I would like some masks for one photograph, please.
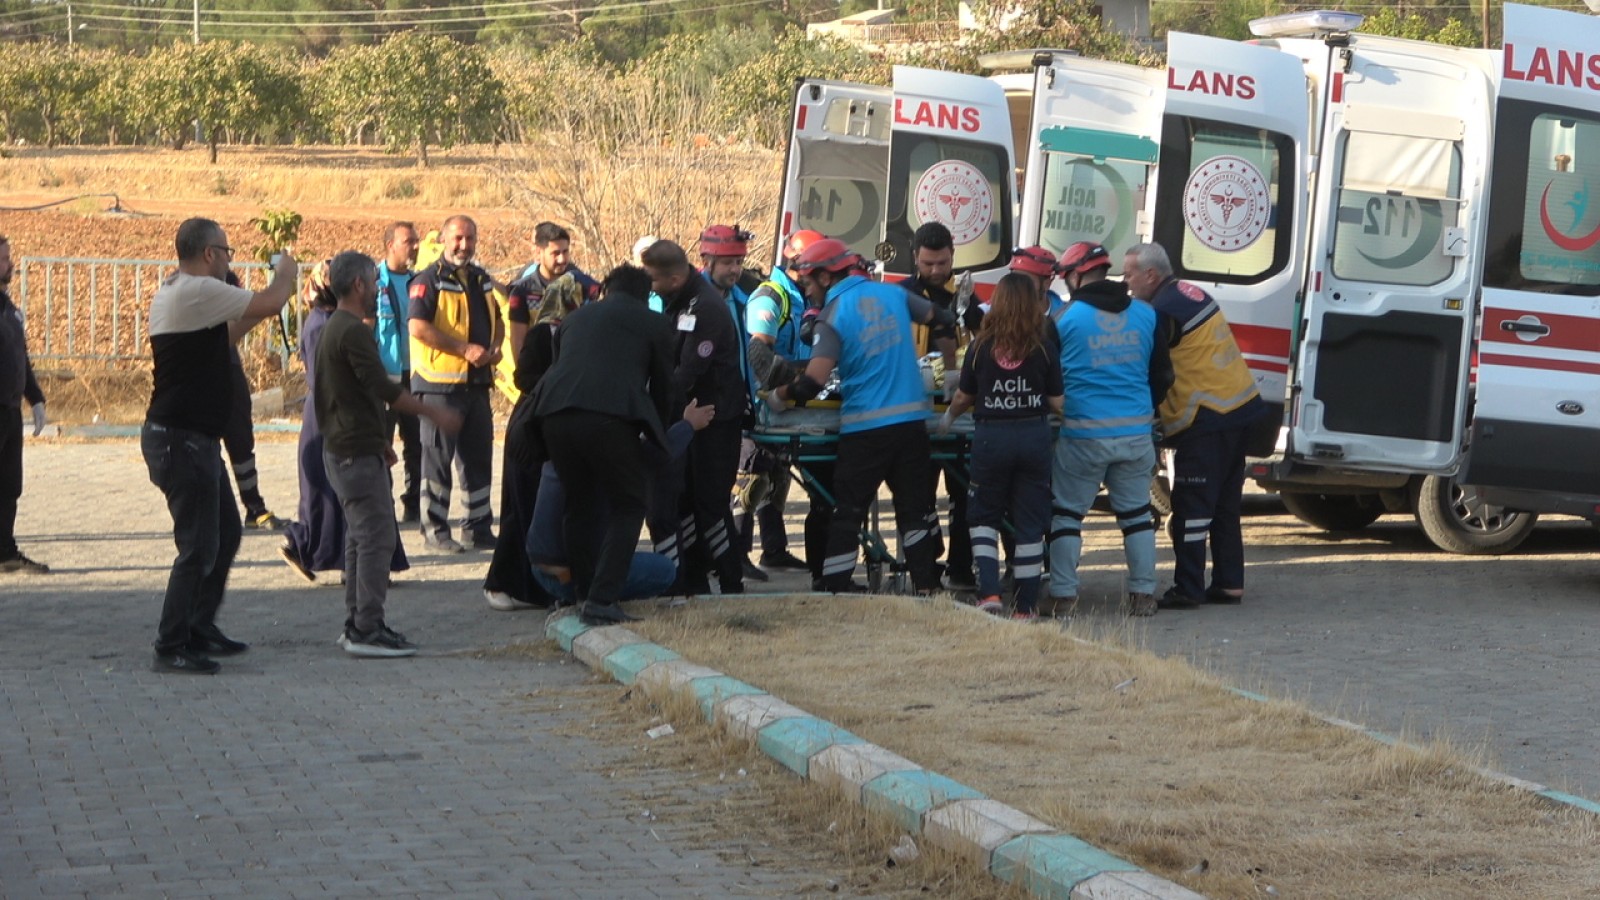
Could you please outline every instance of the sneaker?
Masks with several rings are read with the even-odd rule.
[[[252,514],[247,516],[246,527],[257,530],[276,531],[282,530],[285,525],[285,521],[277,517],[269,511],[264,511],[259,514]]]
[[[1173,586],[1162,595],[1157,602],[1159,608],[1171,610],[1191,610],[1198,609],[1201,605],[1199,601],[1180,592],[1177,587]]]
[[[976,578],[969,572],[963,572],[948,570],[945,575],[945,583],[950,591],[973,591],[977,589]]]
[[[278,549],[279,554],[290,568],[308,582],[316,584],[316,576],[304,563],[290,543],[284,542]]]
[[[1012,621],[1026,623],[1036,623],[1042,620],[1038,613],[1030,611],[1025,612],[1019,610],[1012,613],[1011,618]]]
[[[1236,593],[1213,586],[1205,592],[1204,602],[1208,604],[1237,605],[1242,603],[1243,594],[1242,590]]]
[[[150,670],[159,673],[198,674],[213,674],[220,670],[220,664],[209,658],[193,652],[186,648],[167,653],[156,650]]]
[[[1040,615],[1049,618],[1070,618],[1075,614],[1079,599],[1075,596],[1060,597],[1048,596],[1041,602]]]
[[[191,636],[187,649],[194,654],[204,656],[230,656],[245,652],[249,649],[248,643],[229,639],[215,624],[191,626]]]
[[[1155,615],[1160,605],[1151,593],[1129,593],[1127,597],[1128,609],[1128,615],[1135,617],[1147,617]]]
[[[485,598],[491,608],[500,611],[515,611],[536,608],[536,605],[515,598],[505,592],[495,591],[485,588],[483,592]]]
[[[759,560],[759,565],[768,569],[786,569],[803,570],[807,568],[805,561],[799,558],[789,551],[785,550],[778,553],[763,553]]]
[[[746,558],[743,562],[743,577],[755,581],[764,583],[769,581],[769,575]]]
[[[437,538],[430,535],[424,537],[424,547],[443,553],[457,554],[465,552],[465,548],[458,542],[448,535]]]
[[[1004,607],[999,597],[992,595],[982,598],[977,604],[977,609],[983,612],[993,615],[1000,615],[1003,611]]]
[[[409,642],[404,636],[382,624],[370,632],[361,633],[350,627],[345,633],[344,650],[353,656],[377,658],[394,658],[412,656],[417,652],[417,647]]]
[[[19,552],[14,556],[0,562],[0,573],[35,574],[49,574],[49,566],[31,559]]]
[[[470,537],[470,547],[474,550],[486,550],[491,551],[495,549],[497,543],[497,539],[494,533],[487,529],[473,533]]]

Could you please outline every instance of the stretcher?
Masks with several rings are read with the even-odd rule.
[[[839,402],[823,398],[779,413],[763,406],[758,417],[758,424],[746,435],[757,445],[789,467],[812,503],[836,504],[831,491],[817,474],[818,466],[836,462],[839,433]],[[883,535],[880,502],[873,500],[859,536],[859,545],[866,564],[867,586],[873,593],[909,593],[909,569],[901,553],[891,551]],[[960,490],[965,490],[969,482],[969,463],[973,422],[969,414],[955,419],[948,433],[941,436],[936,429],[945,404],[931,404],[926,422],[930,433],[931,459],[955,472]]]

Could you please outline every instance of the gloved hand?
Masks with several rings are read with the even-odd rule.
[[[943,377],[943,397],[946,403],[952,402],[959,387],[960,375],[960,371],[956,369],[947,368]]]
[[[32,413],[33,430],[32,435],[39,436],[47,422],[45,407],[45,403],[42,401],[32,405],[31,409]]]
[[[771,411],[775,413],[781,413],[789,409],[791,404],[779,396],[778,389],[775,388],[766,392],[761,395],[764,402]]]
[[[821,311],[820,308],[808,307],[802,315],[799,327],[799,334],[802,342],[808,346],[813,345],[815,326]]]
[[[936,427],[938,435],[942,437],[947,436],[953,424],[953,417],[949,408],[940,417]]]

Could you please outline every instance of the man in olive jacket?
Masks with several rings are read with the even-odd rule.
[[[555,360],[534,392],[535,415],[539,417],[546,451],[569,495],[600,500],[570,505],[568,533],[606,535],[598,549],[583,541],[572,544],[571,561],[583,620],[590,625],[631,620],[618,604],[648,505],[650,482],[641,436],[663,447],[672,375],[672,327],[666,318],[649,310],[650,277],[644,270],[624,264],[611,272],[603,284],[602,302],[586,305],[569,315],[556,333]],[[594,521],[604,507],[607,519],[603,526]]]

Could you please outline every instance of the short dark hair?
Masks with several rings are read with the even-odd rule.
[[[681,246],[671,240],[661,240],[649,246],[640,257],[646,268],[662,270],[666,274],[676,274],[689,270],[691,267],[685,251]]]
[[[178,228],[175,240],[175,247],[179,261],[188,262],[203,258],[205,252],[217,236],[223,233],[221,227],[216,221],[205,218],[193,217],[182,222]]]
[[[545,221],[537,224],[534,233],[534,242],[537,247],[544,247],[555,241],[571,241],[570,234],[565,228],[550,221]]]
[[[936,221],[924,223],[917,229],[912,238],[911,249],[913,256],[919,249],[940,250],[953,249],[953,237],[948,227]]]
[[[652,281],[648,273],[642,268],[625,263],[615,267],[604,276],[601,287],[602,297],[608,296],[613,292],[634,297],[641,300],[646,299],[650,293]]]
[[[376,277],[376,268],[372,259],[359,251],[346,250],[333,257],[329,264],[327,280],[329,288],[335,297],[341,299],[349,295],[358,283],[367,279]]]
[[[416,229],[414,225],[411,221],[398,220],[390,223],[386,226],[383,235],[383,246],[386,248],[392,243],[398,230],[402,228],[408,229],[415,233]]]

